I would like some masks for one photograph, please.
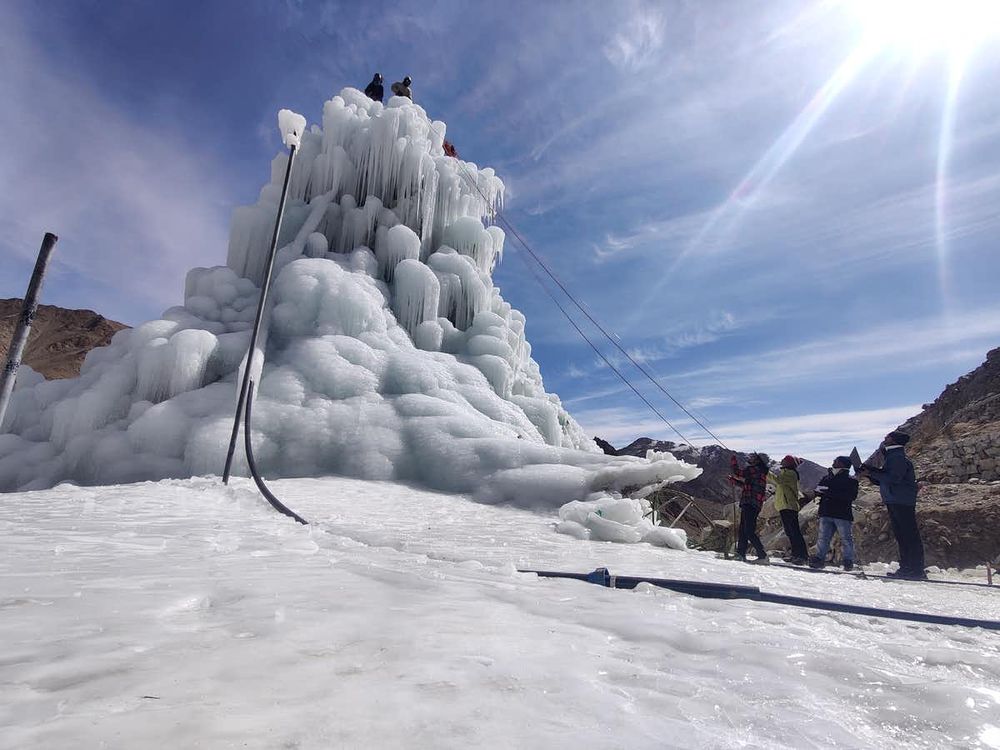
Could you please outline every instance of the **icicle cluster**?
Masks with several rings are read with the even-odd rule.
[[[443,155],[444,126],[407,99],[393,97],[385,107],[347,88],[324,106],[322,130],[285,111],[279,119],[284,142],[297,145],[272,288],[254,367],[259,381],[254,436],[258,461],[265,473],[302,476],[334,472],[367,478],[415,480],[440,489],[475,493],[485,500],[558,505],[635,475],[661,482],[698,471],[669,459],[650,467],[640,459],[604,457],[544,386],[525,334],[525,317],[505,302],[490,276],[503,251],[504,232],[488,224],[502,205],[504,186],[492,171]],[[246,354],[287,159],[283,152],[272,161],[270,182],[262,189],[257,204],[234,211],[227,266],[189,272],[184,305],[167,310],[161,319],[117,334],[109,347],[91,351],[77,380],[23,383],[16,391],[0,439],[0,490],[45,487],[66,479],[90,484],[218,473],[224,462],[240,370]]]

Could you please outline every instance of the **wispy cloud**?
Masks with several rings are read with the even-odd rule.
[[[700,387],[722,390],[770,390],[810,379],[814,385],[852,378],[862,379],[877,373],[890,373],[911,370],[960,357],[964,361],[973,352],[981,352],[980,357],[1000,336],[1000,307],[943,318],[931,318],[885,323],[865,331],[807,341],[799,344],[724,359],[710,365],[670,375],[670,382],[696,381]]]
[[[921,408],[919,404],[907,404],[888,408],[795,414],[712,425],[712,429],[731,449],[743,451],[759,450],[778,456],[790,453],[827,465],[838,455],[848,454],[855,445],[863,455],[873,451],[886,433],[919,412]],[[605,439],[619,447],[641,437],[650,437],[678,442],[679,438],[661,421],[638,410],[625,407],[604,407],[576,412],[576,417],[588,434]],[[716,442],[703,434],[691,420],[681,418],[671,423],[698,446]]]
[[[806,382],[814,389],[828,387],[839,381],[855,379],[862,383],[879,374],[889,375],[940,365],[942,361],[958,361],[973,367],[1000,338],[1000,308],[948,318],[886,323],[866,331],[816,339],[795,345],[724,359],[707,366],[672,374],[662,381],[675,396],[680,388],[698,393],[684,404],[694,411],[727,405],[766,405],[766,395]],[[919,407],[909,405],[880,410],[838,412],[807,427],[814,414],[709,425],[723,439],[746,448],[791,451],[797,445],[807,446],[799,451],[824,460],[843,451],[843,442],[852,440],[861,444],[919,411]],[[573,415],[590,431],[609,440],[632,439],[645,434],[672,439],[669,428],[638,401],[624,385],[615,384],[564,400]],[[695,440],[704,436],[699,427],[670,407],[633,372],[633,381],[665,408],[672,423]]]
[[[918,403],[887,408],[826,413],[821,412],[744,421],[718,425],[714,431],[722,437],[730,447],[739,450],[761,450],[773,455],[792,454],[804,456],[827,466],[836,455],[845,455],[856,445],[865,456],[876,447],[884,435],[921,410]]]
[[[54,259],[54,274],[65,273],[64,282],[73,287],[85,279],[97,288],[129,290],[124,295],[93,300],[90,304],[110,316],[136,322],[182,300],[183,286],[165,287],[163,279],[180,279],[191,266],[225,263],[229,199],[219,177],[225,170],[200,149],[198,134],[163,133],[144,126],[103,99],[97,83],[51,63],[7,5],[0,26],[0,101],[0,129],[9,136],[10,147],[0,150],[0,181],[7,187],[0,194],[0,244],[6,257],[29,262],[44,231],[53,231],[62,238]],[[0,277],[4,284],[19,288],[24,280]],[[57,299],[58,286],[50,281],[46,297]]]
[[[627,261],[632,259],[633,254],[629,252],[638,249],[648,250],[653,249],[665,257],[675,256],[697,233],[699,229],[710,217],[712,211],[699,211],[659,220],[647,220],[620,234],[610,233],[606,234],[603,243],[593,245],[594,258],[599,263],[615,260]]]
[[[701,410],[735,403],[737,399],[731,396],[699,396],[690,399],[686,405],[691,409]]]
[[[662,46],[664,37],[664,19],[660,11],[655,6],[636,3],[629,4],[623,3],[618,6],[629,13],[621,27],[615,31],[603,48],[604,56],[615,66],[632,71],[638,71],[652,63]]]
[[[645,344],[626,348],[627,356],[607,345],[606,359],[618,370],[626,369],[630,377],[634,376],[641,380],[646,376],[634,374],[634,368],[628,357],[649,369],[652,363],[673,357],[684,351],[713,343],[750,324],[750,320],[739,320],[730,312],[720,311],[691,322],[681,322],[665,325],[662,333]],[[607,362],[598,357],[593,357],[584,364],[577,362],[570,363],[562,373],[567,377],[576,379],[594,376],[597,372],[610,372]],[[766,318],[761,313],[751,322],[758,323]],[[603,345],[603,339],[597,338]]]

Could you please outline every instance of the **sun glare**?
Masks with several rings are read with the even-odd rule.
[[[874,52],[888,50],[920,55],[942,52],[965,56],[991,38],[1000,38],[1000,0],[849,0],[848,4],[862,26],[864,37],[863,44]]]

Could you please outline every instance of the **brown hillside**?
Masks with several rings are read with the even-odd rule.
[[[116,332],[129,326],[107,319],[91,310],[71,310],[49,305],[40,305],[33,323],[23,362],[48,379],[68,378],[77,376],[87,352],[94,348],[107,345]],[[12,336],[20,314],[22,301],[18,299],[0,299],[0,357],[5,361]]]

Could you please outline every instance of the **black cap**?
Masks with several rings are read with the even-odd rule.
[[[852,463],[850,457],[846,456],[839,456],[834,459],[833,464],[834,467],[843,468],[847,468],[851,467]]]
[[[894,444],[904,446],[910,441],[910,436],[904,432],[896,430],[891,432],[886,436],[891,438]]]

